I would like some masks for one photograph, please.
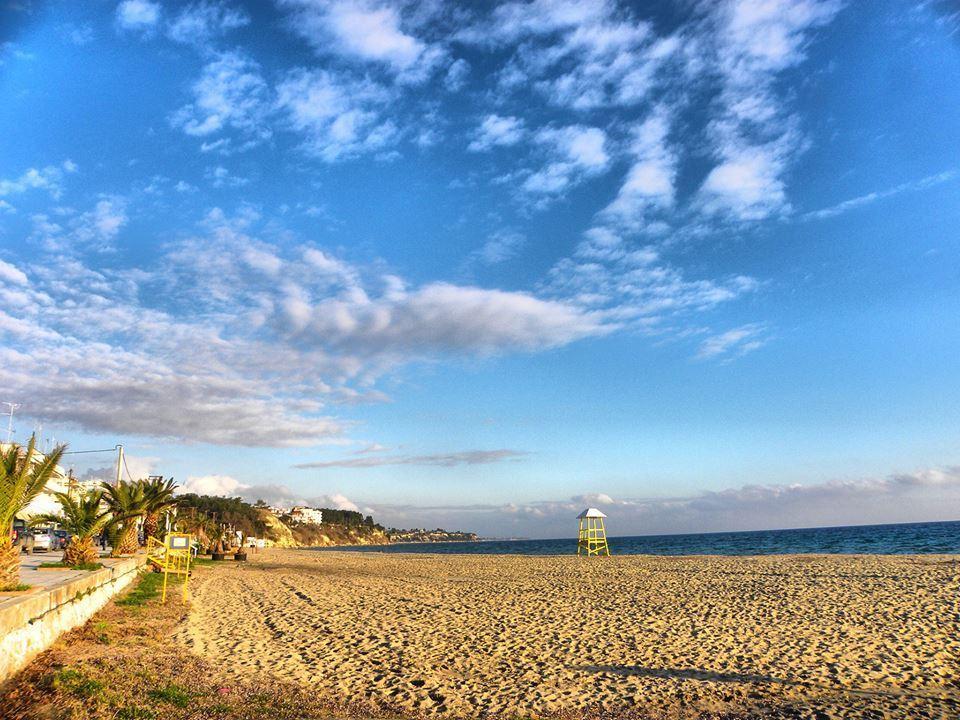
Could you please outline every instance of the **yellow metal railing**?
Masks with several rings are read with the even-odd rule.
[[[147,550],[147,560],[157,567],[164,575],[161,602],[165,603],[169,574],[183,575],[183,599],[187,600],[188,585],[192,555],[191,547],[193,539],[193,535],[182,533],[168,533],[162,543],[152,537],[148,539]]]

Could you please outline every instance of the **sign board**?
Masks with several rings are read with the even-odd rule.
[[[190,537],[185,535],[181,536],[171,535],[169,539],[169,545],[170,549],[188,549],[190,544]]]

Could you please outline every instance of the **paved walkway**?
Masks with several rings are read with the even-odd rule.
[[[80,577],[88,573],[90,571],[66,569],[38,569],[39,565],[43,563],[59,562],[62,558],[62,550],[35,553],[21,553],[20,568],[20,574],[21,582],[36,588],[49,588],[64,581]],[[105,557],[101,557],[100,562],[109,567],[120,560]]]

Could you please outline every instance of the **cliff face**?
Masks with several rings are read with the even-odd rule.
[[[264,523],[265,527],[264,535],[267,540],[271,540],[277,547],[298,547],[298,543],[294,537],[290,529],[279,520],[273,513],[264,510],[260,512],[260,520]]]
[[[326,524],[321,526],[309,524],[286,525],[273,513],[263,510],[259,517],[266,527],[265,534],[266,539],[270,540],[278,547],[290,548],[295,547],[324,547],[346,545],[368,545],[389,544],[390,539],[383,531],[365,526],[352,527]]]
[[[292,526],[291,531],[293,536],[301,546],[314,547],[324,547],[346,545],[376,545],[389,544],[390,539],[383,531],[363,526],[353,527],[325,524],[321,526],[306,524]]]

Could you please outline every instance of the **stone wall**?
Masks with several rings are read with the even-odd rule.
[[[110,566],[46,589],[19,597],[13,602],[4,602],[0,607],[0,683],[27,665],[35,656],[50,646],[61,634],[81,625],[106,604],[113,596],[132,582],[145,564],[145,557],[135,557],[122,560]]]

